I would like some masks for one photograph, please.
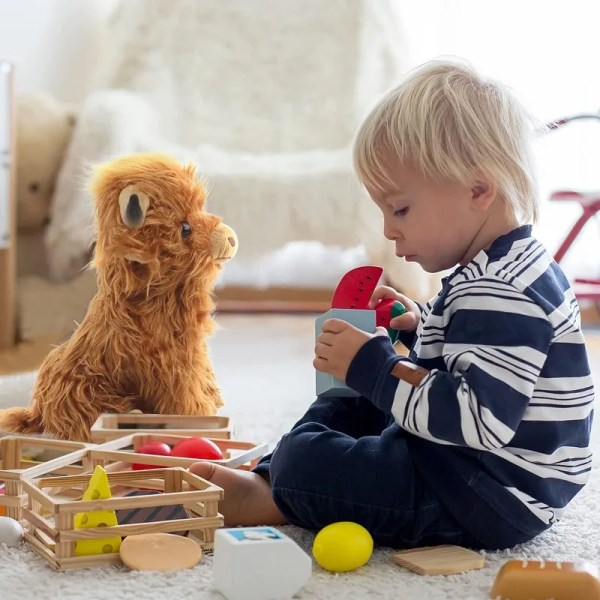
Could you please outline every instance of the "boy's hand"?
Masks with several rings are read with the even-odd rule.
[[[378,327],[374,334],[363,331],[346,322],[339,319],[328,319],[323,323],[322,332],[318,337],[315,348],[315,358],[312,365],[319,371],[328,373],[341,381],[345,381],[350,363],[360,348],[368,341],[378,335],[388,335],[384,327]]]
[[[390,322],[390,328],[401,331],[413,331],[417,329],[421,316],[421,312],[417,304],[402,294],[390,287],[386,286],[379,286],[373,293],[369,302],[369,308],[374,309],[381,300],[388,299],[398,300],[403,304],[407,311],[406,313],[394,318]]]

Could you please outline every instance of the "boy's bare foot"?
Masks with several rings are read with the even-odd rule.
[[[257,474],[252,472],[232,469],[211,463],[201,462],[191,465],[190,471],[224,489],[224,500],[219,503],[219,511],[223,514],[226,526],[279,525],[286,524],[286,521],[273,501],[270,485],[264,478]]]

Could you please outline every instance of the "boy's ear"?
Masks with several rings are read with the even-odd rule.
[[[497,195],[497,185],[491,180],[485,177],[481,177],[474,181],[471,188],[472,200],[472,205],[475,210],[487,210],[490,206]]]

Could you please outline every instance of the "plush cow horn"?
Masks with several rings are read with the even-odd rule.
[[[134,185],[130,185],[123,189],[119,196],[119,204],[121,217],[125,225],[131,228],[138,228],[142,226],[149,204],[149,200],[148,196]]]

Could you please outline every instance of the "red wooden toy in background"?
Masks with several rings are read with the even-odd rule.
[[[136,452],[142,454],[148,454],[164,456],[171,456],[185,458],[194,458],[208,460],[220,460],[224,458],[223,454],[220,449],[212,440],[201,437],[192,437],[178,443],[172,448],[166,443],[155,441],[151,441],[144,444],[139,447]],[[133,470],[142,470],[158,468],[161,467],[140,463],[135,463],[131,466]]]
[[[174,456],[188,458],[194,458],[210,460],[218,460],[224,458],[222,453],[218,446],[212,441],[210,439],[199,437],[192,437],[175,445],[171,451],[171,456]]]
[[[163,456],[171,456],[171,449],[169,445],[165,443],[156,441],[150,441],[140,446],[136,452],[142,454],[149,454]],[[148,465],[146,464],[134,463],[132,466],[132,470],[142,470],[160,468],[159,466]]]

